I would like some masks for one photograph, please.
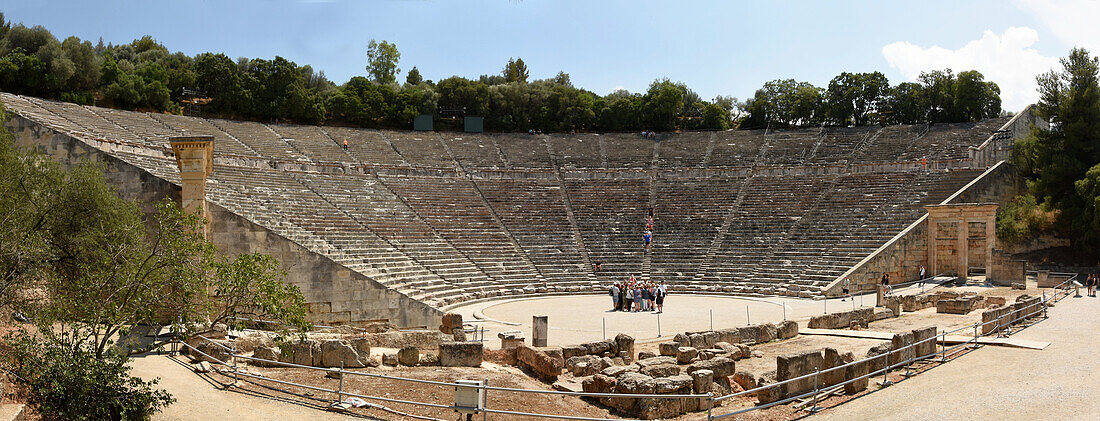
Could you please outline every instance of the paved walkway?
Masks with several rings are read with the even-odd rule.
[[[1049,311],[1050,318],[1017,333],[1013,337],[1051,342],[1050,346],[1043,351],[1014,348],[987,346],[927,372],[879,391],[874,392],[819,414],[815,418],[843,420],[860,419],[938,420],[945,419],[1100,420],[1100,363],[1096,352],[1100,347],[1100,298],[1070,298],[1063,300]]]
[[[164,411],[153,416],[152,420],[239,420],[243,421],[308,419],[313,420],[342,420],[357,419],[297,404],[287,402],[268,396],[258,396],[248,393],[223,390],[220,382],[226,379],[216,374],[206,377],[198,375],[180,362],[163,355],[150,355],[131,359],[132,375],[148,380],[159,377],[161,382],[155,387],[167,390],[177,401]]]

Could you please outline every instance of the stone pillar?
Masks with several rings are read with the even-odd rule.
[[[986,280],[989,281],[993,278],[993,253],[996,242],[996,227],[995,214],[989,216],[986,222],[986,272]],[[1026,280],[1026,274],[1025,276],[1025,282]]]
[[[208,216],[205,197],[205,186],[207,177],[212,173],[213,157],[213,136],[191,136],[189,137],[173,137],[169,139],[180,172],[181,186],[181,207],[187,212],[199,215],[205,218]],[[208,220],[203,227],[204,234],[208,233]]]
[[[533,319],[532,346],[537,347],[547,347],[548,320],[548,316],[542,315],[534,315]]]
[[[959,265],[957,282],[962,283],[966,282],[968,274],[968,255],[969,251],[968,247],[969,225],[965,219],[960,219],[957,223],[957,233],[958,241],[956,249],[958,254],[958,265]]]
[[[930,214],[926,220],[928,233],[928,240],[926,258],[930,277],[938,273],[937,250],[938,220],[932,217],[934,216]]]

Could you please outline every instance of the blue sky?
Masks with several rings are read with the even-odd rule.
[[[209,51],[238,56],[271,58],[276,54],[323,71],[338,84],[365,72],[365,45],[371,38],[395,42],[402,54],[400,66],[404,73],[415,65],[427,79],[498,73],[509,57],[523,57],[535,79],[553,76],[560,70],[569,73],[574,84],[604,95],[619,87],[640,92],[655,78],[667,77],[685,83],[706,99],[725,94],[744,99],[769,79],[793,78],[824,86],[840,71],[883,71],[893,84],[912,79],[922,70],[951,67],[957,70],[975,68],[1002,86],[1006,109],[1016,110],[1035,99],[1033,75],[1049,69],[1074,46],[1100,47],[1100,33],[1092,20],[1100,15],[1098,2],[1029,0],[1009,1],[787,1],[765,2],[487,0],[483,1],[109,1],[0,0],[0,8],[11,21],[44,26],[60,38],[71,36],[123,44],[148,33],[170,49],[192,54]]]

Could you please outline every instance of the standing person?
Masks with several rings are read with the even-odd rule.
[[[349,140],[345,139],[343,141],[343,150],[346,151],[348,150],[348,141]]]
[[[667,293],[667,288],[664,282],[662,280],[656,290],[656,305],[657,313],[662,313],[664,300]]]
[[[850,282],[848,277],[845,277],[842,282],[842,302],[851,297],[850,290]]]
[[[626,301],[623,301],[623,311],[629,312],[635,309],[630,308],[634,305],[634,288],[627,284],[626,289]]]
[[[884,293],[884,295],[888,295],[892,294],[892,290],[889,285],[890,281],[889,278],[889,274],[885,272],[883,272],[882,281],[882,285]]]
[[[1088,297],[1095,297],[1095,288],[1097,281],[1097,276],[1090,274],[1086,280],[1087,292]]]
[[[652,238],[652,236],[651,231],[647,230],[644,234],[643,236],[645,248],[647,250],[649,249]]]
[[[636,285],[634,292],[634,298],[635,302],[634,304],[635,308],[634,311],[637,312],[642,311],[643,307],[643,298],[642,291],[641,287]]]
[[[923,264],[919,266],[919,273],[920,285],[923,286],[925,282],[926,274],[926,270]]]
[[[610,288],[609,293],[611,295],[613,302],[613,307],[612,312],[618,309],[620,305],[619,300],[619,290],[617,286],[613,283]]]

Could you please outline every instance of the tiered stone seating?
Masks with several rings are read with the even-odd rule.
[[[86,133],[92,134],[115,141],[139,145],[154,146],[151,144],[146,144],[144,140],[133,133],[118,125],[101,117],[80,105],[71,103],[50,101],[27,97],[30,101],[42,108],[67,119],[84,129]]]
[[[763,130],[733,130],[718,133],[709,159],[708,166],[715,167],[746,167],[755,165],[765,139]]]
[[[940,203],[984,170],[871,172],[843,165],[966,158],[967,147],[981,143],[1007,119],[991,119],[977,123],[848,128],[697,132],[643,138],[637,134],[575,135],[483,134],[384,131],[331,127],[275,125],[120,111],[0,93],[0,99],[10,111],[77,138],[99,139],[138,146],[110,151],[112,155],[169,182],[179,183],[175,161],[164,153],[168,135],[214,135],[216,157],[243,157],[217,161],[208,186],[208,200],[415,299],[438,306],[489,296],[592,289],[592,281],[623,280],[632,274],[670,283],[677,290],[810,296],[924,214],[925,204]],[[365,174],[333,175],[321,166],[281,166],[277,169],[249,160],[361,164],[369,169]],[[653,248],[646,254],[642,240],[646,210],[652,203],[656,212]],[[602,271],[592,280],[591,262],[602,260]],[[858,169],[837,175],[840,168]]]
[[[407,167],[411,165],[383,138],[381,133],[375,130],[346,128],[342,127],[324,127],[320,129],[337,141],[341,148],[344,140],[348,140],[349,144],[348,152],[355,159],[362,162],[399,167]]]
[[[655,138],[643,138],[640,134],[622,133],[611,133],[601,135],[607,157],[607,167],[612,168],[650,168],[653,163]]]
[[[771,292],[772,284],[767,283],[757,284],[748,282],[752,272],[762,265],[767,265],[768,252],[809,209],[814,203],[818,192],[831,185],[836,176],[822,176],[802,175],[798,176],[760,176],[752,178],[746,186],[743,199],[736,210],[733,222],[723,238],[703,279],[707,283],[737,285],[736,292]]]
[[[180,131],[172,128],[154,119],[147,114],[129,112],[106,108],[88,106],[87,109],[93,113],[131,132],[149,146],[163,148],[170,148],[168,137],[181,135]]]
[[[168,114],[149,113],[149,117],[177,131],[182,135],[191,136],[209,135],[214,137],[214,156],[229,155],[251,157],[263,157],[258,153],[217,127],[213,126],[209,121],[201,118],[186,117]]]
[[[602,135],[588,134],[564,135],[550,135],[549,137],[558,165],[565,168],[601,168],[605,167],[600,144]]]
[[[522,288],[541,281],[538,271],[525,261],[523,252],[514,246],[507,232],[498,224],[476,188],[470,181],[448,177],[415,177],[383,176],[379,179],[395,193],[437,232],[458,250],[467,256],[485,273],[498,282],[498,287]]]
[[[437,168],[454,168],[455,161],[444,147],[438,134],[434,132],[409,132],[381,131],[382,136],[393,146],[404,159],[414,166]]]
[[[698,167],[702,166],[708,149],[712,141],[717,139],[719,132],[688,132],[679,135],[671,136],[663,135],[658,137],[659,146],[658,159],[658,167],[663,168],[675,168]]]
[[[914,148],[914,142],[923,130],[924,126],[904,125],[884,126],[871,143],[867,145],[857,159],[866,162],[892,162],[914,160],[920,160],[928,150]]]
[[[297,176],[301,182],[385,240],[437,275],[445,279],[446,283],[397,285],[415,288],[423,292],[423,296],[436,299],[455,298],[457,294],[476,292],[493,285],[493,281],[472,262],[441,237],[414,212],[375,178],[369,177],[305,173]]]
[[[763,163],[771,165],[797,165],[805,163],[813,155],[815,146],[819,142],[822,135],[822,130],[814,128],[805,128],[803,129],[793,129],[769,131],[766,136],[767,148]]]
[[[281,125],[272,125],[266,126],[278,135],[293,148],[314,162],[354,162],[353,158],[342,150],[342,143],[338,144],[317,126]]]
[[[649,178],[623,178],[615,180],[595,180],[567,179],[566,184],[578,228],[591,258],[601,260],[602,268],[598,276],[601,280],[624,280],[632,274],[640,277],[644,255],[643,237],[646,214],[649,203]],[[654,242],[665,241],[656,232]]]
[[[879,127],[845,127],[843,128],[830,128],[826,129],[819,144],[815,146],[810,157],[805,161],[809,164],[827,164],[848,163],[861,144],[878,131]]]
[[[86,128],[61,115],[57,114],[38,105],[36,103],[43,100],[6,93],[0,93],[0,100],[4,103],[7,112],[16,112],[25,117],[31,119],[47,126],[55,130],[66,133],[82,133],[91,134],[91,132]]]
[[[751,275],[751,282],[776,284],[791,291],[810,290],[814,292],[827,285],[827,280],[812,280],[802,279],[798,277],[817,260],[823,250],[829,250],[848,237],[851,231],[858,227],[874,213],[883,211],[883,206],[900,195],[905,188],[912,185],[916,173],[884,173],[854,174],[842,176],[807,213],[801,217],[785,240],[772,245],[773,251],[764,265],[757,267]],[[836,262],[827,262],[830,266]]]
[[[506,229],[512,234],[543,276],[548,280],[560,285],[587,285],[589,268],[581,250],[574,237],[560,187],[556,181],[498,180],[478,180],[477,183],[486,200],[498,214]]]
[[[448,289],[447,281],[423,266],[409,256],[376,235],[365,226],[334,205],[291,177],[273,171],[217,165],[210,178],[215,182],[208,184],[208,195],[212,201],[313,250],[328,256],[339,263],[416,298],[431,299],[424,294],[425,288],[442,286]]]
[[[660,240],[652,245],[652,280],[681,283],[692,280],[696,273],[696,269],[702,262],[710,245],[735,201],[739,190],[746,179],[741,177],[675,178],[658,177],[655,213],[655,234]]]
[[[261,123],[214,119],[209,119],[208,122],[244,144],[250,149],[255,151],[268,158],[279,161],[309,161],[307,157],[283,140],[280,136]]]
[[[474,133],[441,133],[440,135],[454,157],[465,168],[503,168],[507,167],[497,146],[491,137]]]
[[[546,137],[542,135],[515,134],[511,135],[497,135],[495,139],[505,158],[513,168],[553,168],[553,164],[546,148]]]

